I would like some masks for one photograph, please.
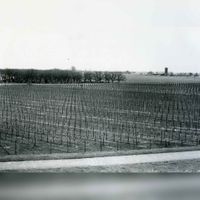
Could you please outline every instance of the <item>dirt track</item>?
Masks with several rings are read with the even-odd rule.
[[[24,161],[6,162],[2,162],[0,165],[0,171],[41,171],[50,171],[52,170],[57,171],[55,170],[61,171],[65,169],[80,168],[104,167],[121,166],[148,163],[166,162],[175,161],[192,160],[196,159],[200,159],[200,151],[186,151],[184,152],[161,153],[154,154],[136,155],[118,156],[114,156],[91,158],[73,159],[51,160]]]

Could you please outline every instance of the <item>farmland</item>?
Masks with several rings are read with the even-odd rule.
[[[196,146],[200,144],[200,82],[165,82],[161,84],[159,82],[137,83],[137,82],[85,84],[35,84],[31,85],[21,84],[2,84],[0,87],[0,155],[17,154],[28,154],[84,152],[129,150],[138,149],[148,149],[164,147]]]

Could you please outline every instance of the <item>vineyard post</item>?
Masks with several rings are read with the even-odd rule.
[[[50,155],[52,152],[52,142],[51,140],[49,144],[50,150]]]
[[[15,139],[14,150],[16,156],[18,152],[17,145],[17,139]]]
[[[152,147],[152,142],[150,137],[149,146],[150,150]]]
[[[102,141],[100,139],[100,151],[102,151]]]
[[[86,139],[84,139],[84,151],[85,153],[87,149],[85,148],[87,148],[86,145]]]

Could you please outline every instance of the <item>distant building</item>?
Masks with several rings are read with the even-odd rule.
[[[165,69],[165,73],[164,73],[167,77],[168,73],[168,68],[166,67]]]
[[[3,80],[3,78],[1,72],[0,73],[0,82],[4,81]]]
[[[72,66],[71,69],[72,71],[76,71],[76,67],[74,66]]]

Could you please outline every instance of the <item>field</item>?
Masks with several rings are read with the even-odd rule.
[[[180,83],[200,83],[200,77],[188,76],[168,76],[150,75],[146,75],[134,73],[129,73],[131,74],[126,74],[126,82],[131,83]]]
[[[17,154],[29,154],[81,152],[110,151],[141,149],[148,149],[164,147],[195,146],[200,144],[200,82],[196,81],[176,82],[151,82],[145,83],[130,81],[126,83],[76,84],[51,84],[30,85],[16,84],[4,84],[0,85],[0,155]]]

